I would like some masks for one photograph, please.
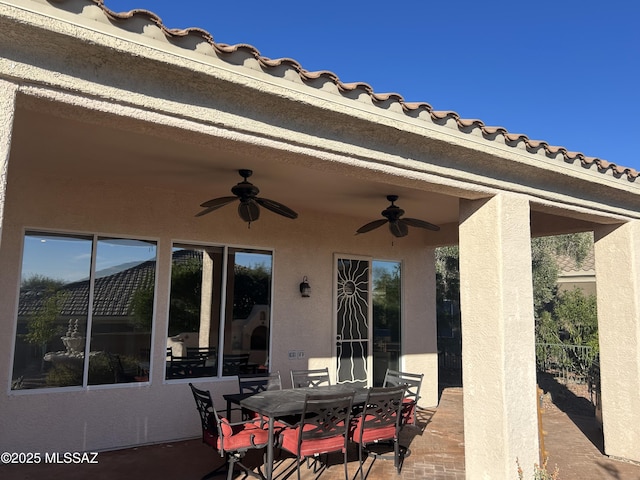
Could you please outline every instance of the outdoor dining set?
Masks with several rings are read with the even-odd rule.
[[[227,461],[202,479],[223,473],[226,466],[228,480],[233,478],[235,466],[245,474],[262,479],[272,480],[274,467],[274,450],[287,452],[296,459],[285,468],[296,466],[298,480],[304,463],[318,475],[327,467],[326,457],[332,452],[342,452],[345,478],[349,478],[347,462],[347,449],[350,442],[357,445],[360,479],[365,479],[364,463],[369,456],[393,459],[396,470],[400,472],[404,458],[409,454],[408,447],[399,445],[399,435],[402,428],[416,424],[416,411],[423,374],[409,373],[388,369],[382,386],[369,388],[343,384],[331,384],[328,369],[294,370],[290,371],[292,388],[283,389],[280,372],[256,375],[238,375],[239,393],[222,395],[227,403],[226,416],[220,414],[214,405],[210,392],[190,385],[202,423],[202,440],[220,453]],[[248,451],[256,449],[264,449],[264,471],[245,466],[241,461]],[[231,422],[231,414],[237,410],[242,420]],[[373,445],[384,445],[385,449],[373,448]]]

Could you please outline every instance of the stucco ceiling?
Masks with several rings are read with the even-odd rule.
[[[188,132],[121,119],[112,119],[106,123],[97,121],[97,113],[91,123],[86,122],[80,109],[75,119],[71,110],[60,115],[46,109],[36,110],[31,106],[18,110],[12,148],[40,174],[56,176],[70,171],[79,181],[83,178],[177,191],[185,190],[205,201],[216,197],[230,195],[231,187],[242,180],[237,170],[245,167],[254,171],[250,181],[259,188],[261,196],[283,203],[301,214],[310,211],[358,217],[368,221],[379,218],[380,213],[389,203],[385,197],[390,194],[399,195],[398,205],[406,211],[405,216],[423,219],[438,224],[458,222],[458,198],[399,185],[401,179],[380,175],[384,183],[369,180],[339,165],[325,164],[317,159],[309,158],[294,160],[289,153]],[[202,209],[195,203],[193,209],[184,215],[193,215]]]
[[[250,181],[260,189],[260,196],[283,203],[303,216],[306,212],[353,217],[356,226],[380,218],[381,211],[388,206],[387,195],[399,195],[398,205],[405,210],[405,217],[419,218],[448,228],[455,235],[431,240],[445,244],[456,240],[455,232],[459,219],[459,198],[481,198],[484,194],[479,190],[470,189],[459,194],[456,190],[395,174],[373,164],[364,169],[255,144],[222,138],[189,129],[181,129],[29,97],[20,98],[16,112],[9,176],[13,162],[21,161],[26,168],[41,175],[68,176],[72,171],[74,180],[129,185],[133,188],[158,189],[170,192],[184,192],[197,200],[184,215],[190,217],[202,210],[198,204],[214,198],[231,195],[230,189],[241,180],[238,169],[251,169],[254,173]],[[532,231],[534,235],[563,233],[590,230],[595,216],[587,215],[568,217],[540,205],[532,205]]]

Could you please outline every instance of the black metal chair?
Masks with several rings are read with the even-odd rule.
[[[190,378],[206,376],[207,372],[205,367],[206,359],[202,357],[187,357],[175,356],[171,355],[167,370],[167,378],[171,379],[178,378]]]
[[[292,386],[294,388],[317,387],[323,385],[331,385],[328,368],[326,367],[322,369],[300,370],[293,370],[290,372],[291,376]]]
[[[324,462],[324,468],[318,466],[320,456],[333,452],[342,451],[345,477],[348,480],[347,451],[348,437],[354,393],[350,393],[330,394],[307,394],[305,399],[304,408],[300,422],[295,426],[283,428],[279,436],[279,443],[282,449],[286,450],[296,456],[296,465],[298,480],[300,480],[300,466],[305,459],[314,458],[314,473],[320,474],[327,467],[328,463]]]
[[[403,401],[403,409],[402,413],[403,421],[403,425],[417,426],[417,405],[420,398],[420,390],[424,375],[415,373],[403,372],[391,369],[387,369],[384,380],[383,387],[404,386],[406,389]]]
[[[236,465],[242,469],[245,475],[249,475],[260,479],[264,478],[260,471],[257,473],[240,462],[249,450],[265,448],[270,438],[268,432],[262,423],[253,421],[231,423],[226,418],[219,416],[215,408],[209,391],[199,389],[189,383],[200,416],[202,428],[202,441],[218,451],[222,457],[226,457],[226,463],[204,476],[204,480],[224,472],[220,471],[228,464],[227,479],[232,480],[234,467]]]
[[[214,359],[216,358],[217,351],[216,347],[186,347],[186,357],[195,357],[204,358],[205,360]]]
[[[106,354],[110,370],[111,370],[114,376],[114,383],[127,383],[134,382],[138,381],[135,376],[131,373],[127,373],[124,368],[121,360],[119,355],[106,352]]]
[[[398,443],[401,426],[403,399],[405,392],[405,386],[385,388],[374,388],[370,389],[362,411],[354,420],[353,427],[350,432],[350,439],[358,444],[360,477],[364,480],[364,471],[363,452],[367,452],[367,456],[386,458],[388,457],[368,449],[368,445],[392,442],[394,465],[400,474],[403,459],[401,453],[405,451]]]
[[[223,375],[225,376],[236,375],[240,374],[247,373],[248,369],[248,365],[249,359],[250,354],[246,353],[247,354],[225,354],[223,357]]]
[[[282,390],[280,371],[262,374],[238,374],[239,394],[256,394],[268,390]],[[255,417],[255,412],[245,409],[241,409],[243,421]]]

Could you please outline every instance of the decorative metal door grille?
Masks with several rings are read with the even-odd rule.
[[[337,258],[337,283],[336,287],[337,301],[337,377],[338,383],[348,383],[366,386],[369,374],[368,368],[369,342],[369,319],[370,315],[369,296],[369,277],[370,265],[368,260]]]

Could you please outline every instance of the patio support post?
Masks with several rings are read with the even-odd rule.
[[[11,147],[11,142],[14,120],[17,85],[6,81],[0,80],[0,242],[2,237],[2,230],[4,218],[4,209],[6,198],[6,192],[9,158]]]
[[[640,276],[640,221],[636,220],[622,225],[598,227],[595,231],[595,258],[597,303],[600,357],[601,399],[605,454],[610,456],[640,462]]]
[[[521,464],[526,478],[533,478],[533,465],[539,462],[535,352],[530,230],[530,212],[528,199],[512,194],[499,194],[492,198],[474,201],[460,200],[459,252],[460,260],[465,456],[466,479],[512,480],[517,474],[516,459]]]

